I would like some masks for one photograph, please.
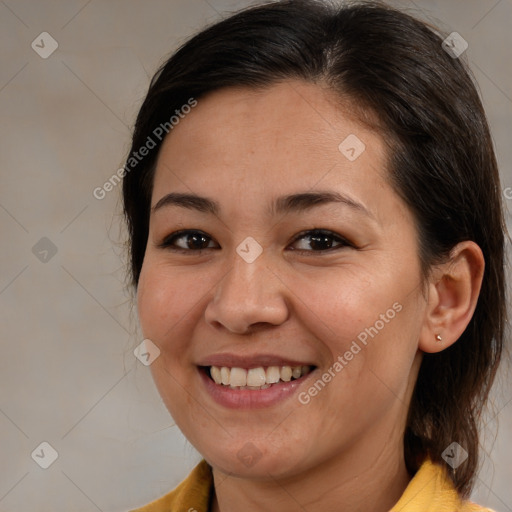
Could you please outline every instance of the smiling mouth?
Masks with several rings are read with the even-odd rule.
[[[232,389],[245,390],[261,390],[269,388],[275,385],[299,379],[304,376],[308,375],[316,367],[303,365],[305,366],[276,366],[260,367],[247,369],[236,367],[232,367],[204,366],[200,367],[210,379],[220,386]]]

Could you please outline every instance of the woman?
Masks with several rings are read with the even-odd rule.
[[[124,174],[124,205],[130,238],[131,275],[137,294],[138,312],[154,380],[177,425],[205,459],[176,490],[138,511],[355,511],[467,511],[486,510],[468,501],[478,465],[478,422],[500,359],[505,321],[504,230],[498,171],[486,120],[478,94],[456,50],[458,41],[445,39],[414,18],[381,4],[364,2],[338,8],[325,2],[290,0],[249,8],[208,28],[183,45],[159,70],[140,109]]]

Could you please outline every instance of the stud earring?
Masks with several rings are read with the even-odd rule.
[[[442,338],[438,333],[436,336],[436,342],[442,342]]]

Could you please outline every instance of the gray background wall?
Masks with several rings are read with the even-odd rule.
[[[200,459],[174,425],[154,388],[148,369],[133,357],[132,350],[139,342],[135,318],[124,290],[118,187],[100,201],[91,194],[119,168],[129,148],[130,129],[152,74],[164,57],[202,26],[253,2],[234,0],[0,0],[0,234],[0,512],[49,511],[121,511],[146,503],[172,489]],[[512,155],[512,34],[512,0],[402,0],[394,3],[451,31],[458,31],[469,43],[468,56],[478,82],[491,123],[501,169],[507,208],[512,206]],[[486,456],[473,499],[501,511],[512,511],[512,380],[503,366],[487,420]],[[45,30],[58,42],[58,49],[45,60],[38,54],[50,51],[52,42],[44,35],[44,46],[38,37]],[[37,465],[51,462],[51,451],[39,443],[48,442],[59,456],[47,470]]]

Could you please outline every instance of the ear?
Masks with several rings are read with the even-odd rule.
[[[450,253],[449,260],[433,268],[428,284],[428,298],[425,316],[419,339],[419,349],[428,353],[440,352],[457,341],[464,331],[472,318],[477,302],[481,287],[485,266],[485,261],[480,247],[472,241],[465,241],[456,245]]]

